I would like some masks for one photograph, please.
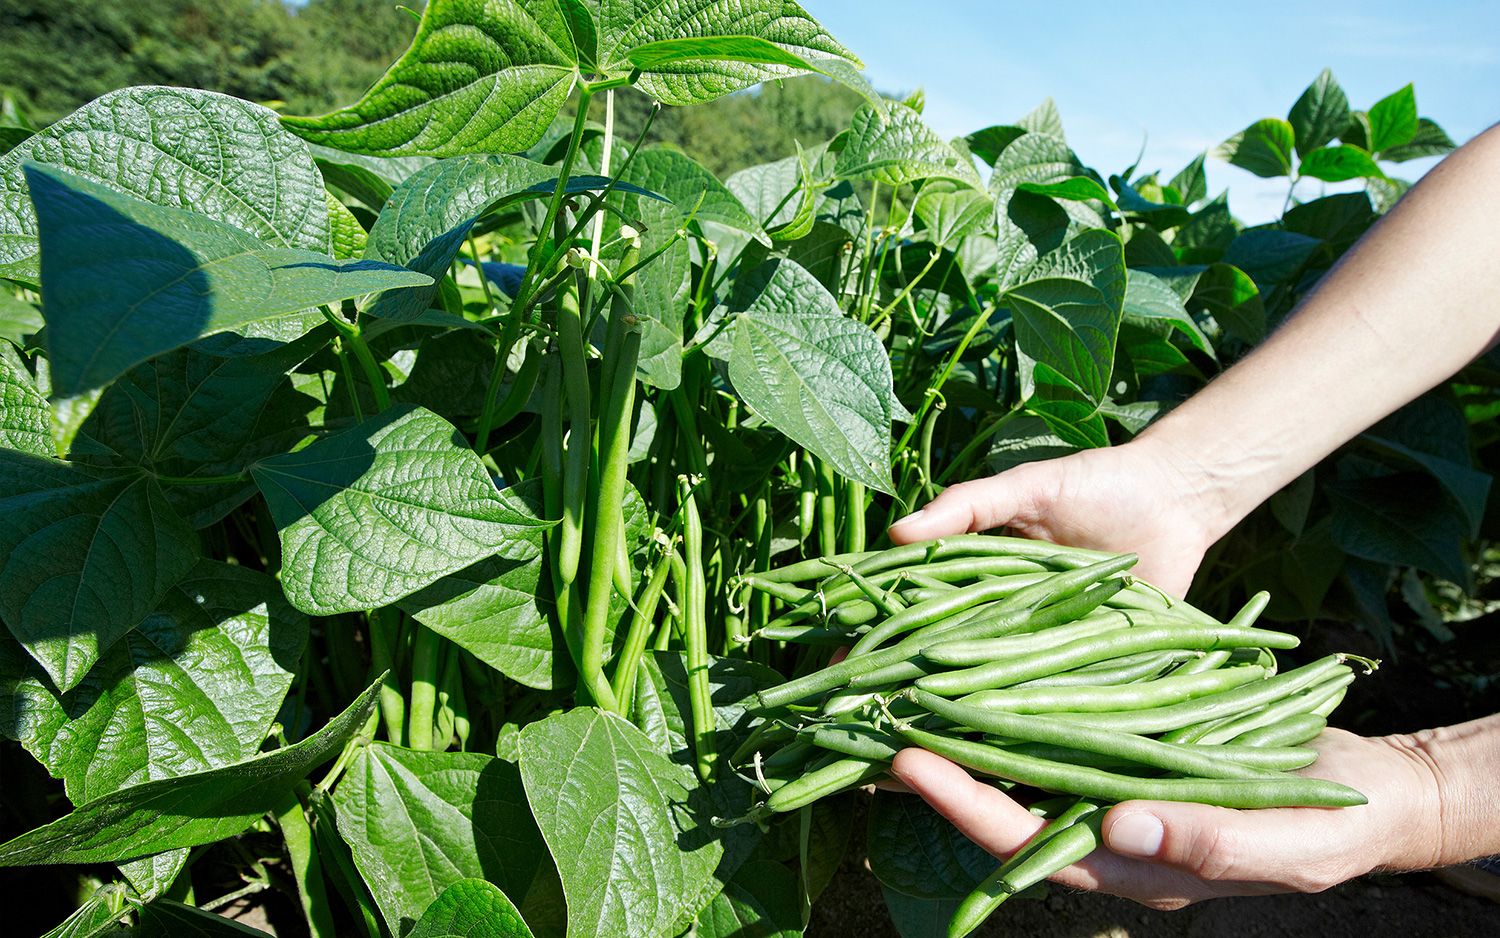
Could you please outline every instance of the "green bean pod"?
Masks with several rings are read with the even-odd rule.
[[[768,813],[784,813],[812,803],[820,799],[863,784],[885,775],[889,768],[889,761],[851,756],[845,756],[806,774],[779,788],[767,798],[764,807]]]
[[[1288,717],[1304,713],[1312,713],[1329,701],[1341,697],[1344,690],[1355,679],[1352,670],[1345,669],[1301,692],[1284,697],[1265,707],[1215,724],[1185,741],[1211,745],[1226,742],[1248,731],[1277,723]]]
[[[1074,641],[1014,658],[969,668],[929,675],[918,680],[918,687],[947,696],[957,696],[988,688],[1001,687],[1084,665],[1139,652],[1180,648],[1264,647],[1291,648],[1299,644],[1295,636],[1266,630],[1200,626],[1155,626],[1137,629],[1124,629]]]
[[[1255,747],[1299,746],[1317,737],[1327,725],[1327,718],[1312,714],[1297,714],[1274,723],[1246,731],[1230,740],[1230,744]]]
[[[1014,616],[1021,617],[1032,609],[1068,597],[1134,565],[1137,559],[1136,554],[1125,554],[1082,567],[1056,574],[1043,581],[1013,592],[1000,593],[1004,588],[999,581],[977,583],[969,588],[913,606],[887,619],[859,641],[850,651],[850,657],[858,657],[877,647],[891,637],[931,623],[937,619],[959,612],[1003,595],[1005,600],[996,608],[996,617]]]
[[[913,688],[903,693],[930,712],[974,730],[1018,739],[1091,751],[1170,771],[1206,778],[1230,779],[1264,777],[1269,773],[1228,760],[1213,752],[1211,747],[1195,747],[1158,741],[1142,736],[1082,726],[1042,715],[1016,714],[953,701]]]
[[[1192,802],[1235,808],[1286,807],[1343,807],[1368,803],[1365,796],[1351,788],[1328,780],[1295,776],[1268,776],[1249,778],[1136,778],[1084,767],[1068,766],[1015,754],[985,744],[929,732],[904,724],[896,726],[897,732],[916,745],[976,771],[1050,791],[1064,792],[1115,802],[1137,799]]]
[[[1199,626],[1168,613],[1103,609],[1076,621],[1036,630],[1029,625],[1016,633],[992,639],[934,641],[923,646],[922,655],[930,660],[951,667],[966,667],[1025,654],[1089,636],[1122,629],[1155,626]]]
[[[1127,683],[1179,673],[1174,669],[1183,662],[1201,658],[1204,654],[1201,650],[1185,649],[1173,649],[1168,651],[1138,653],[1104,661],[1013,685],[1011,689],[1054,687],[1097,686]]]
[[[808,730],[803,730],[803,737],[816,746],[847,755],[888,762],[894,759],[896,754],[909,745],[899,735],[862,723],[841,723],[837,724],[819,724]]]
[[[1105,813],[1100,806],[1082,800],[1078,806],[1047,825],[1020,851],[993,873],[962,902],[950,920],[947,938],[963,938],[973,932],[1008,898],[1088,856],[1102,844],[1101,827]]]
[[[1136,711],[1166,706],[1226,691],[1242,685],[1267,679],[1272,675],[1260,666],[1244,666],[1197,674],[1166,677],[1151,681],[1116,685],[1038,688],[1012,688],[983,690],[961,698],[964,703],[985,708],[1025,714],[1051,713],[1064,711],[1087,712]]]
[[[1222,693],[1148,711],[1095,713],[1056,713],[1052,717],[1130,733],[1166,733],[1225,717],[1232,717],[1254,710],[1326,680],[1340,670],[1347,670],[1344,655],[1334,654],[1266,680],[1243,686]]]

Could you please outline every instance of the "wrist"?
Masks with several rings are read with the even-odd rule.
[[[1486,718],[1389,739],[1425,767],[1429,780],[1419,813],[1422,823],[1403,855],[1394,858],[1393,869],[1416,869],[1448,866],[1500,853],[1500,768],[1500,713]]]

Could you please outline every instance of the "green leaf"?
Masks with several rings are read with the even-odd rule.
[[[37,389],[35,380],[16,349],[7,343],[0,343],[0,446],[44,458],[55,456],[50,426],[50,410],[44,397]]]
[[[1024,183],[1045,184],[1057,183],[1086,174],[1087,170],[1061,137],[1050,134],[1031,132],[1013,141],[1000,155],[994,166],[989,182],[989,189],[1004,201],[1008,193]]]
[[[1380,152],[1380,158],[1387,161],[1400,162],[1424,157],[1445,155],[1457,147],[1454,141],[1434,122],[1426,118],[1419,118],[1416,132],[1407,144],[1388,147]]]
[[[997,204],[997,245],[996,254],[997,286],[1003,290],[1020,282],[1027,270],[1043,255],[1059,248],[1069,235],[1071,220],[1064,209],[1052,199],[1031,193],[1017,191],[1006,200],[1003,192]]]
[[[138,465],[165,476],[184,478],[242,475],[253,461],[290,450],[312,432],[308,417],[318,403],[292,387],[287,374],[327,342],[332,329],[326,325],[307,336],[286,344],[222,333],[156,357],[128,371],[105,391],[80,429],[73,451],[97,444],[112,454],[108,457],[74,457],[99,467]],[[172,485],[164,490],[169,502],[196,529],[212,523],[253,495],[255,486],[246,473],[242,481],[208,485]]]
[[[893,925],[901,938],[948,938],[949,924],[958,910],[961,900],[953,899],[921,899],[909,896],[882,884],[881,892]]]
[[[1085,176],[1079,176],[1058,182],[1050,183],[1038,183],[1026,182],[1016,186],[1018,190],[1070,201],[1079,201],[1098,200],[1111,207],[1116,207],[1113,199],[1105,188],[1095,179]]]
[[[1245,130],[1223,142],[1213,152],[1214,156],[1262,177],[1267,178],[1290,175],[1292,171],[1291,156],[1293,152],[1295,132],[1287,121],[1274,118],[1267,118],[1256,122]]]
[[[1156,230],[1165,230],[1184,223],[1190,216],[1189,211],[1181,205],[1169,202],[1154,202],[1147,199],[1134,187],[1117,176],[1110,176],[1110,184],[1119,194],[1118,207],[1125,213],[1144,220]]]
[[[1349,123],[1351,112],[1347,97],[1330,70],[1325,68],[1291,108],[1287,119],[1294,131],[1297,155],[1305,159],[1309,153],[1324,146],[1340,134]],[[1302,175],[1309,175],[1305,165],[1301,169]]]
[[[351,848],[355,862],[392,934],[403,934],[450,887],[465,879],[484,879],[496,885],[515,902],[521,902],[547,856],[544,842],[528,810],[517,765],[479,753],[413,751],[373,742],[356,755],[334,795],[339,832]]]
[[[1469,441],[1469,425],[1458,407],[1431,395],[1424,395],[1381,421],[1361,435],[1361,439],[1391,457],[1394,464],[1401,468],[1419,468],[1440,482],[1450,503],[1459,508],[1468,524],[1468,537],[1478,537],[1492,480],[1490,475],[1473,467]]]
[[[1199,155],[1173,178],[1169,185],[1181,194],[1183,206],[1191,206],[1207,196],[1207,186],[1205,170],[1205,161],[1207,156],[1206,152]]]
[[[1194,305],[1199,305],[1214,319],[1223,330],[1246,345],[1256,345],[1265,337],[1266,317],[1262,299],[1255,283],[1245,272],[1229,264],[1217,263],[1211,265],[1200,280],[1193,296]]]
[[[803,934],[801,887],[796,873],[781,863],[769,860],[753,860],[743,865],[721,891],[717,892],[697,916],[695,934],[701,938],[796,938]]]
[[[1109,231],[1089,230],[1076,235],[1056,250],[1043,255],[1021,275],[1021,283],[1006,290],[1004,298],[1013,310],[1018,349],[1027,360],[1047,365],[1065,376],[1096,406],[1106,395],[1127,280],[1121,241]],[[1027,384],[1023,362],[1023,387]]]
[[[360,425],[294,452],[261,461],[250,469],[268,503],[282,543],[284,588],[293,605],[307,613],[323,615],[381,607],[403,598],[444,576],[495,553],[508,541],[542,524],[511,495],[498,491],[462,435],[442,417],[412,405],[397,405]]]
[[[915,202],[913,211],[924,227],[928,237],[934,244],[941,246],[956,246],[962,239],[982,231],[991,221],[995,208],[995,200],[983,190],[960,186],[944,181],[935,181],[923,186]]]
[[[884,885],[910,896],[926,899],[962,899],[975,889],[999,864],[998,860],[966,837],[917,795],[878,790],[870,802],[866,833],[866,843],[871,871]]]
[[[390,195],[369,235],[364,254],[366,260],[401,265],[430,276],[432,281],[415,289],[393,290],[382,295],[363,310],[371,315],[409,321],[427,311],[438,291],[438,282],[452,264],[474,221],[495,207],[550,195],[556,188],[559,169],[509,154],[484,154],[443,160],[417,171]],[[571,175],[565,190],[574,193],[606,188],[611,180],[601,176]],[[628,184],[627,189],[660,198]]]
[[[377,157],[350,153],[314,144],[309,149],[326,183],[361,201],[373,211],[379,212],[394,190],[414,174],[432,163],[432,158],[420,156],[398,157]]]
[[[1461,513],[1444,502],[1437,481],[1424,473],[1403,473],[1379,478],[1333,482],[1323,488],[1332,501],[1331,532],[1338,547],[1351,555],[1397,566],[1412,566],[1462,586],[1469,583],[1472,574],[1460,548],[1469,526]]]
[[[632,5],[525,0],[501,6],[474,0],[434,0],[428,3],[411,47],[356,105],[318,118],[285,118],[286,126],[310,140],[357,153],[449,155],[524,151],[544,135],[585,68],[605,79],[626,79],[636,67],[630,59],[635,50],[652,65],[635,78],[638,88],[671,106],[700,103],[762,81],[806,71],[802,66],[702,57],[653,56],[652,43],[746,37],[772,44],[793,58],[855,86],[863,83],[853,71],[861,63],[793,2],[754,0],[736,4],[658,5],[641,9]],[[724,52],[716,40],[700,47],[711,56]]]
[[[659,194],[653,196],[672,203],[684,222],[690,216],[701,221],[714,222],[747,233],[763,244],[770,245],[770,240],[759,219],[751,215],[730,189],[705,168],[682,152],[661,148],[640,151],[620,179],[632,186],[629,192]],[[632,206],[627,198],[627,210]]]
[[[133,938],[251,938],[265,938],[267,933],[197,907],[169,900],[160,899],[141,908],[140,923]]]
[[[65,397],[105,385],[132,366],[208,334],[237,329],[386,288],[431,283],[427,276],[380,263],[338,261],[322,253],[269,247],[248,233],[196,213],[154,205],[34,163],[24,167],[37,213],[42,249],[41,274],[53,395]]]
[[[992,167],[1006,147],[1016,139],[1028,132],[1025,128],[1009,125],[995,125],[970,134],[965,139],[971,153],[987,165]]]
[[[40,311],[36,306],[17,297],[10,284],[0,284],[0,338],[19,347],[25,345],[27,339],[40,331],[45,324]]]
[[[1049,96],[1031,111],[1015,122],[1015,125],[1029,132],[1048,134],[1059,139],[1065,139],[1064,128],[1054,100]]]
[[[1239,233],[1240,227],[1228,210],[1227,191],[1193,214],[1176,232],[1171,246],[1180,263],[1195,264],[1210,264],[1221,260],[1224,252]]]
[[[40,275],[36,221],[21,168],[26,161],[40,162],[154,204],[203,214],[246,231],[270,245],[326,253],[331,249],[330,228],[322,181],[304,143],[279,128],[274,111],[224,94],[184,88],[137,87],[111,91],[44,129],[0,158],[0,275],[35,283]]]
[[[741,278],[730,305],[740,311],[734,323],[729,373],[734,388],[750,407],[785,435],[832,464],[844,476],[882,492],[892,493],[889,465],[890,427],[893,419],[891,366],[883,345],[868,327],[842,315],[832,295],[805,270],[791,261],[772,261],[762,266],[751,279]]]
[[[533,938],[533,934],[510,899],[491,883],[478,879],[465,879],[454,883],[443,891],[429,907],[406,938]]]
[[[1273,285],[1294,275],[1320,246],[1320,240],[1291,232],[1268,228],[1250,229],[1236,237],[1224,254],[1223,263],[1231,265],[1246,273],[1258,284]]]
[[[1403,88],[1380,100],[1368,112],[1369,128],[1368,151],[1378,154],[1390,148],[1411,144],[1417,133],[1419,125],[1413,84],[1408,84]]]
[[[162,851],[211,843],[238,834],[279,802],[309,772],[332,757],[364,724],[375,706],[380,683],[379,679],[356,698],[349,708],[313,735],[296,744],[241,763],[189,775],[146,782],[91,801],[57,821],[31,831],[0,846],[0,866],[116,861]]]
[[[0,555],[9,558],[0,573],[0,614],[14,635],[46,670],[61,692],[76,686],[104,651],[147,616],[196,561],[196,538],[166,502],[160,488],[140,471],[100,477],[65,463],[0,449]]]
[[[985,464],[994,472],[998,473],[1021,464],[1064,456],[1077,451],[1078,447],[1053,434],[1041,418],[1022,414],[1014,418],[1002,429],[992,437]]]
[[[11,700],[0,706],[0,731],[20,741],[54,776],[64,780],[69,799],[79,805],[144,781],[187,775],[252,759],[261,748],[286,694],[309,631],[307,619],[287,606],[274,579],[243,567],[203,560],[169,592],[157,609],[108,651],[82,683],[58,700],[39,668],[3,668],[0,679],[10,690]]]
[[[1299,165],[1299,177],[1310,177],[1329,182],[1335,182],[1356,178],[1382,178],[1384,174],[1367,152],[1350,144],[1321,148],[1308,152]]]
[[[949,179],[978,188],[982,185],[967,153],[962,153],[940,137],[924,123],[917,112],[899,105],[888,105],[881,108],[865,104],[855,113],[850,131],[835,168],[836,177],[843,179],[868,179],[895,186],[930,178]]]
[[[130,908],[125,899],[125,890],[120,884],[110,883],[98,889],[58,926],[45,934],[42,938],[96,938],[100,935],[121,935],[132,934],[119,927],[125,921]]]
[[[1295,206],[1281,217],[1281,226],[1285,230],[1321,240],[1327,247],[1327,252],[1334,256],[1342,255],[1376,220],[1369,195],[1363,191],[1331,195]]]
[[[540,531],[527,531],[503,542],[495,555],[442,578],[399,602],[399,607],[430,628],[464,648],[506,676],[528,686],[543,689],[563,686],[572,679],[571,662],[552,630],[543,602],[541,583],[544,561]]]
[[[698,910],[690,905],[712,875],[721,853],[718,840],[701,833],[709,820],[687,813],[689,775],[684,768],[668,761],[642,732],[613,713],[581,708],[528,725],[521,734],[521,771],[531,808],[557,866],[567,900],[569,935],[658,935],[679,930]]]
[[[353,213],[330,192],[327,197],[332,233],[330,253],[337,259],[343,260],[359,257],[364,251],[367,241],[367,233]]]
[[[1181,333],[1200,351],[1212,358],[1216,356],[1206,337],[1188,312],[1180,294],[1167,282],[1147,271],[1132,269],[1127,272],[1127,283],[1122,306],[1125,321],[1135,323],[1160,334],[1156,324],[1162,324]]]

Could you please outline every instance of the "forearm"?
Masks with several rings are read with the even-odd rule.
[[[1327,274],[1317,288],[1270,338],[1244,359],[1139,437],[1139,443],[1167,464],[1182,467],[1203,504],[1215,514],[1220,535],[1271,494],[1367,427],[1452,375],[1492,344],[1500,328],[1500,252],[1496,251],[1492,220],[1500,209],[1500,128],[1491,128],[1437,166]]]

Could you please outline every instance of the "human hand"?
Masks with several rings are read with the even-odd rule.
[[[951,486],[919,511],[893,524],[888,534],[898,544],[1003,527],[1021,535],[1069,546],[1138,554],[1140,558],[1132,573],[1179,598],[1185,594],[1207,548],[1238,519],[1228,519],[1186,462],[1135,442],[1115,447],[1082,451],[1056,459],[1024,464],[994,476]]]
[[[1374,869],[1411,870],[1451,864],[1480,855],[1486,846],[1443,836],[1446,809],[1440,770],[1418,736],[1367,738],[1330,728],[1314,742],[1320,758],[1305,774],[1342,782],[1366,794],[1369,804],[1350,808],[1278,808],[1243,811],[1189,803],[1131,801],[1112,806],[1102,826],[1106,847],[1051,877],[1062,884],[1126,897],[1157,909],[1172,910],[1210,897],[1288,892],[1317,892]],[[1017,850],[1045,823],[1009,797],[937,755],[915,748],[902,751],[893,764],[894,778],[927,801],[972,840],[1000,858]]]

